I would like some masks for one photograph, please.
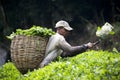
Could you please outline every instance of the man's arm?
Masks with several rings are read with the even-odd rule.
[[[65,41],[67,40],[60,40],[59,44],[60,48],[65,52],[61,54],[63,55],[60,56],[65,57],[70,56],[74,56],[87,50],[87,49],[92,47],[94,45],[91,43],[85,44],[78,46],[72,46],[67,42]]]

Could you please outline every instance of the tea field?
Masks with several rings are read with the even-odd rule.
[[[78,55],[73,57],[63,58],[59,57],[57,60],[57,61],[50,63],[49,65],[45,67],[40,69],[40,68],[33,71],[27,71],[29,72],[25,74],[21,74],[16,68],[12,62],[9,62],[5,64],[1,67],[0,68],[0,80],[120,80],[120,53],[104,51],[100,50],[99,51],[91,50]]]

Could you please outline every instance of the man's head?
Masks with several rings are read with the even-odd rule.
[[[63,20],[61,20],[57,22],[55,26],[56,29],[57,27],[57,32],[64,36],[68,35],[68,33],[72,30],[74,29],[72,28],[71,28],[69,24],[67,24],[69,23]]]
[[[55,28],[62,27],[69,31],[73,30],[74,29],[70,27],[69,23],[63,20],[61,20],[57,22],[55,26]]]

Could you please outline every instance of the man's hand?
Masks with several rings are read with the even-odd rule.
[[[92,48],[94,45],[95,44],[90,42],[85,45],[89,48]]]

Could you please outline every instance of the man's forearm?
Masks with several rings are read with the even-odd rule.
[[[61,55],[61,57],[71,57],[83,52],[87,50],[85,49],[89,48],[84,44],[84,45],[72,47],[71,50],[68,51],[64,51]]]

